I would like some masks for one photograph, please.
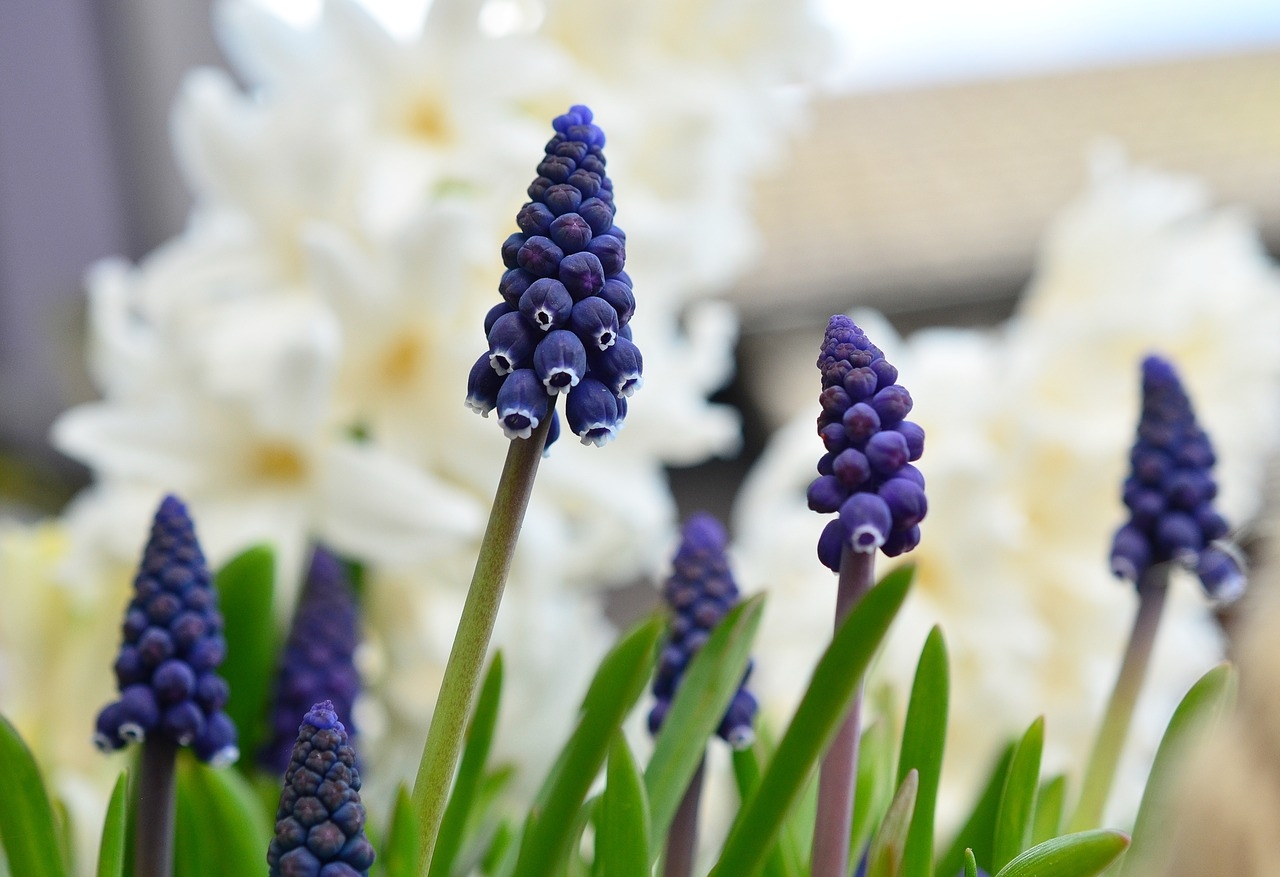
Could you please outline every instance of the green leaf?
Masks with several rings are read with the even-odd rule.
[[[1066,776],[1059,774],[1049,779],[1041,785],[1035,806],[1031,845],[1038,844],[1057,836],[1061,833],[1065,798]]]
[[[30,750],[7,719],[0,715],[0,774],[5,777],[7,790],[4,806],[0,807],[0,841],[11,872],[22,877],[65,877],[65,870],[52,807],[38,767]]]
[[[230,692],[226,710],[238,730],[240,751],[251,756],[242,760],[239,769],[246,771],[252,767],[252,757],[263,742],[270,687],[276,676],[277,647],[278,643],[272,606],[275,574],[274,552],[267,546],[254,546],[228,561],[217,573],[215,583],[219,598],[219,607],[225,619],[224,630],[227,645],[226,656],[218,672],[227,681]]]
[[[734,607],[715,628],[708,640],[695,656],[682,677],[644,773],[652,826],[650,859],[655,862],[662,850],[664,839],[688,787],[703,758],[706,742],[718,727],[741,682],[750,658],[751,645],[760,622],[764,604],[764,595],[759,595]]]
[[[99,850],[96,877],[125,877],[125,853],[128,816],[128,771],[120,773],[113,789],[105,816]]]
[[[521,844],[515,872],[518,877],[527,877],[555,873],[567,857],[574,837],[574,818],[605,758],[614,735],[642,692],[649,678],[658,643],[665,625],[661,618],[655,617],[632,630],[602,661],[585,697],[579,722],[537,798]]]
[[[764,877],[802,877],[804,869],[801,853],[784,825],[777,842],[771,846],[762,870]],[[752,747],[734,751],[732,755],[733,770],[739,794],[740,803],[750,798],[759,784],[761,773],[759,751],[763,746],[762,734],[758,736]]]
[[[459,769],[442,821],[439,836],[432,856],[429,877],[449,877],[459,851],[462,847],[466,828],[470,821],[478,790],[484,779],[484,773],[497,721],[503,678],[502,656],[500,651],[495,653],[483,683],[468,730]]]
[[[1229,709],[1234,702],[1236,686],[1236,673],[1231,663],[1222,663],[1212,669],[1196,682],[1175,709],[1158,748],[1134,825],[1132,846],[1121,864],[1121,877],[1142,873],[1160,873],[1163,869],[1156,869],[1154,860],[1169,830],[1170,806],[1174,801],[1175,782],[1187,751],[1207,728]]]
[[[997,873],[996,877],[1094,877],[1104,871],[1128,846],[1129,838],[1121,832],[1103,829],[1074,833],[1049,840],[1022,853]]]
[[[964,859],[964,873],[965,877],[978,877],[977,864],[973,851],[970,849],[966,848],[963,855]]]
[[[999,870],[1030,846],[1043,746],[1044,720],[1041,716],[1034,721],[1019,743],[1014,753],[1003,791],[996,821],[993,849],[993,868]]]
[[[249,874],[261,871],[270,838],[270,816],[262,810],[260,800],[243,776],[234,770],[212,768],[198,761],[186,750],[178,753],[177,788],[178,806],[174,857],[183,859],[190,871],[174,870],[181,877],[203,877],[210,874]],[[178,853],[186,842],[191,848],[179,858]]]
[[[893,797],[895,777],[894,752],[896,743],[892,729],[885,719],[872,722],[862,734],[859,748],[857,781],[850,837],[851,859],[856,860],[870,837],[875,826],[879,825]]]
[[[414,877],[417,873],[417,862],[418,848],[416,815],[413,810],[411,797],[407,782],[402,781],[397,789],[395,802],[381,855],[386,877]]]
[[[935,877],[954,877],[963,866],[965,849],[971,849],[978,864],[990,869],[997,813],[1007,774],[1017,744],[1012,740],[1006,746],[997,760],[980,795],[963,827],[959,831],[948,850],[939,860],[935,872]]]
[[[881,582],[869,591],[841,625],[819,661],[799,705],[752,797],[740,808],[713,872],[718,877],[750,877],[759,873],[787,815],[801,795],[815,764],[834,738],[860,686],[865,670],[905,599],[915,568],[907,564],[887,574]]]
[[[949,698],[949,668],[947,652],[941,629],[935,625],[926,639],[917,668],[907,709],[898,768],[898,782],[902,781],[910,769],[919,771],[919,789],[905,853],[903,873],[907,877],[931,877],[933,870],[934,819],[947,729]]]
[[[904,853],[916,803],[920,774],[914,769],[909,769],[887,811],[869,850],[868,859],[867,877],[900,877],[904,864]]]
[[[646,877],[650,874],[649,851],[650,813],[645,784],[623,735],[619,732],[615,737],[608,756],[607,779],[595,826],[595,867],[598,873],[612,877]]]

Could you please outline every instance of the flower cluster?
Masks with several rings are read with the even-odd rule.
[[[282,656],[271,717],[272,738],[259,754],[259,761],[267,768],[280,774],[286,770],[296,732],[296,718],[312,705],[321,701],[333,702],[335,710],[350,717],[360,686],[360,679],[353,660],[359,637],[359,623],[354,593],[341,561],[326,549],[316,546],[305,583]],[[355,737],[355,728],[348,724],[347,733],[352,741]]]
[[[314,705],[305,715],[297,733],[276,816],[275,832],[267,854],[270,877],[292,877],[297,874],[322,877],[366,877],[376,855],[364,832],[365,810],[359,795],[361,781],[348,735],[330,700]]]
[[[1137,583],[1150,567],[1173,560],[1194,569],[1210,597],[1229,601],[1242,594],[1245,580],[1239,562],[1220,541],[1228,532],[1227,522],[1213,507],[1218,488],[1210,472],[1216,459],[1207,435],[1198,425],[1188,397],[1172,364],[1158,356],[1148,356],[1142,364],[1142,411],[1130,459],[1132,470],[1124,485],[1123,500],[1131,515],[1114,536],[1110,562],[1115,575]]]
[[[919,523],[928,511],[923,476],[911,463],[921,457],[925,433],[919,425],[903,419],[913,408],[910,394],[896,383],[898,372],[849,317],[839,314],[830,319],[818,361],[822,384],[818,430],[827,451],[818,462],[819,477],[808,487],[808,507],[820,513],[839,512],[839,517],[828,524],[817,543],[820,562],[838,572],[843,548],[847,543],[855,552],[872,553],[878,548],[891,558],[914,548],[920,540]]]
[[[229,694],[227,683],[216,672],[225,657],[226,643],[222,633],[223,623],[209,571],[185,506],[176,498],[168,495],[157,510],[123,625],[123,641],[114,668],[121,697],[99,712],[94,742],[105,753],[155,734],[180,746],[192,746],[198,759],[215,764],[230,764],[239,757],[236,728],[224,710]]]
[[[529,201],[516,214],[520,231],[510,235],[501,248],[506,271],[498,285],[503,300],[487,313],[484,323],[489,349],[474,364],[468,379],[467,405],[484,416],[494,408],[507,438],[528,438],[550,412],[553,432],[559,428],[551,405],[556,394],[567,393],[566,414],[570,429],[586,444],[602,445],[613,438],[627,415],[627,400],[642,383],[642,359],[628,325],[635,308],[631,280],[624,270],[626,234],[614,224],[613,186],[605,171],[604,135],[586,106],[576,105],[552,122],[556,133],[548,143],[535,180],[528,188]]]
[[[727,535],[719,521],[707,514],[698,514],[689,519],[683,528],[680,546],[673,560],[673,572],[664,585],[663,596],[673,610],[669,642],[662,650],[652,690],[657,700],[648,717],[649,730],[655,734],[660,729],[687,665],[706,642],[711,632],[739,599],[739,591],[726,559]],[[753,724],[758,703],[745,686],[751,671],[750,665],[717,730],[719,736],[736,748],[747,746],[754,740]]]

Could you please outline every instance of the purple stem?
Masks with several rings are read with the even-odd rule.
[[[697,822],[705,765],[705,756],[691,779],[673,820],[667,839],[663,873],[664,877],[689,877],[692,872],[697,846]]]
[[[849,848],[857,768],[861,706],[863,693],[861,681],[851,707],[838,733],[823,759],[820,771],[812,855],[811,877],[845,877],[848,873]],[[842,552],[835,611],[835,625],[836,629],[872,586],[875,552],[854,552],[847,544]]]
[[[173,870],[176,744],[157,735],[150,736],[142,745],[139,774],[137,785],[135,871],[136,877],[171,877]]]

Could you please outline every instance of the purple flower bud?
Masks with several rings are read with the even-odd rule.
[[[910,454],[906,439],[901,433],[890,431],[880,431],[867,440],[865,452],[872,469],[881,475],[893,475],[907,464]]]
[[[849,438],[842,424],[835,423],[824,427],[819,431],[819,435],[826,449],[833,454],[837,454],[849,447]]]
[[[548,236],[555,217],[546,205],[535,201],[524,205],[517,214],[516,219],[517,224],[526,235],[535,236],[535,235]]]
[[[527,238],[525,234],[517,233],[512,233],[504,242],[501,248],[501,257],[505,267],[508,269],[514,269],[519,266],[518,253],[525,243]]]
[[[564,256],[564,251],[546,236],[532,236],[527,239],[518,251],[517,260],[519,267],[538,277],[555,277]]]
[[[1196,521],[1192,516],[1182,512],[1171,511],[1160,517],[1156,526],[1156,544],[1167,557],[1183,562],[1193,562],[1204,543],[1202,534]]]
[[[550,333],[539,345],[534,355],[534,369],[547,394],[554,395],[567,392],[578,383],[587,372],[587,353],[581,341],[573,331],[559,329]]]
[[[898,370],[892,365],[882,358],[874,360],[869,367],[876,376],[877,381],[875,390],[881,390],[896,383],[898,376]]]
[[[618,408],[615,396],[606,386],[597,379],[586,377],[570,390],[565,412],[570,430],[581,439],[582,443],[601,446],[614,438],[618,427]]]
[[[845,488],[852,490],[861,487],[871,475],[871,465],[866,454],[854,448],[847,448],[836,455],[833,464],[833,472]]]
[[[510,313],[498,319],[488,335],[490,364],[498,375],[507,375],[519,368],[526,368],[531,364],[533,352],[540,338],[541,332],[535,328],[519,313]]]
[[[913,422],[903,420],[891,428],[900,433],[906,439],[909,453],[908,460],[913,461],[920,459],[923,453],[925,435],[923,428]]]
[[[843,378],[841,385],[852,401],[861,402],[871,398],[876,391],[878,379],[874,371],[867,367],[849,368]]]
[[[587,251],[597,256],[602,266],[606,277],[614,275],[621,271],[625,262],[625,246],[622,240],[610,234],[606,234],[593,237],[587,245]]]
[[[585,200],[579,205],[578,214],[586,220],[593,234],[606,234],[613,224],[614,214],[613,209],[598,198],[594,197]]]
[[[575,186],[565,183],[551,186],[546,189],[542,199],[556,216],[559,216],[577,211],[583,199],[582,194]]]
[[[163,705],[173,705],[192,698],[195,692],[196,676],[189,664],[182,660],[170,659],[161,664],[152,675],[151,686],[159,703]]]
[[[497,415],[507,439],[527,439],[547,415],[549,408],[549,397],[536,372],[531,368],[521,368],[511,373],[498,394]]]
[[[595,295],[603,290],[605,283],[605,272],[597,256],[590,252],[578,252],[564,258],[558,268],[558,277],[576,301]]]
[[[614,278],[610,278],[605,281],[603,289],[599,293],[599,297],[610,304],[617,314],[620,326],[626,326],[635,310],[635,299],[630,287]]]
[[[839,508],[840,520],[848,536],[848,543],[856,552],[871,553],[884,544],[892,527],[892,516],[888,505],[882,498],[873,493],[855,493]]]
[[[592,231],[587,221],[580,215],[576,213],[570,213],[557,217],[552,223],[550,229],[550,238],[567,254],[572,254],[584,250],[592,239]]]
[[[878,489],[878,494],[889,507],[895,530],[909,530],[919,524],[927,512],[927,500],[924,490],[912,480],[907,478],[890,478]]]
[[[899,385],[892,385],[876,392],[871,403],[879,415],[883,424],[887,427],[894,425],[903,419],[910,411],[912,407],[912,401],[908,392]]]
[[[520,299],[531,284],[539,278],[533,274],[518,267],[505,272],[499,283],[499,291],[507,305],[513,309],[518,308]],[[486,337],[492,327],[486,324]]]
[[[848,539],[848,532],[839,517],[828,522],[819,538],[817,546],[817,554],[820,562],[834,572],[839,573],[842,551]]]
[[[629,397],[643,385],[642,371],[643,367],[642,358],[639,350],[631,341],[617,336],[614,344],[606,349],[595,354],[594,368],[599,379],[607,385],[618,397]]]
[[[1243,595],[1246,582],[1241,563],[1235,555],[1217,546],[1209,546],[1200,553],[1196,565],[1196,572],[1207,594],[1214,599],[1224,602],[1232,602]]]
[[[881,424],[879,415],[874,408],[864,402],[860,402],[847,407],[841,421],[851,442],[858,444],[866,442],[869,438],[880,430]]]
[[[569,326],[578,336],[589,351],[603,351],[616,343],[619,328],[617,314],[610,305],[601,298],[593,296],[579,301],[573,306],[570,317]]]
[[[509,313],[513,312],[516,308],[504,301],[493,306],[486,314],[484,321],[484,330],[486,338],[491,331],[493,326],[499,318]]]
[[[468,408],[486,417],[497,404],[497,395],[505,379],[505,375],[499,375],[491,365],[490,355],[486,353],[481,355],[472,368],[468,377],[466,404]]]
[[[540,175],[548,178],[554,183],[564,183],[577,167],[576,161],[569,157],[556,155],[550,155],[538,165],[537,171]]]
[[[543,278],[530,285],[521,298],[519,306],[520,312],[530,324],[545,332],[554,329],[560,328],[567,324],[574,305],[574,302],[567,289],[558,280]]]
[[[810,484],[807,494],[808,507],[812,510],[819,513],[832,513],[838,511],[849,494],[849,488],[843,485],[840,479],[833,475],[821,475]]]
[[[918,525],[904,530],[896,529],[891,532],[881,549],[884,554],[889,557],[895,557],[912,550],[918,546],[922,534]]]

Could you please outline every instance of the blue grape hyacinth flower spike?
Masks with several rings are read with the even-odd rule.
[[[489,311],[483,324],[489,350],[475,363],[468,377],[467,406],[485,416],[494,409],[508,439],[528,439],[548,415],[554,419],[555,396],[566,394],[565,413],[570,430],[585,444],[602,445],[615,438],[625,419],[628,399],[643,384],[643,364],[639,348],[633,343],[630,322],[636,306],[630,276],[625,272],[626,234],[614,224],[613,185],[606,172],[605,137],[587,106],[576,105],[552,122],[555,134],[547,144],[527,201],[515,216],[519,230],[505,240],[500,251],[506,269],[497,289],[504,300]]]
[[[359,794],[361,779],[346,729],[329,701],[316,704],[306,713],[296,735],[276,815],[275,832],[266,856],[271,877],[367,877],[376,855],[364,831],[366,813]]]
[[[233,763],[239,757],[236,728],[224,709],[229,695],[227,683],[216,673],[226,654],[222,617],[212,579],[186,506],[174,496],[166,496],[156,512],[123,624],[123,641],[114,666],[120,697],[99,711],[93,742],[105,753],[148,738],[165,739],[178,746],[190,746],[199,760],[218,765]]]

